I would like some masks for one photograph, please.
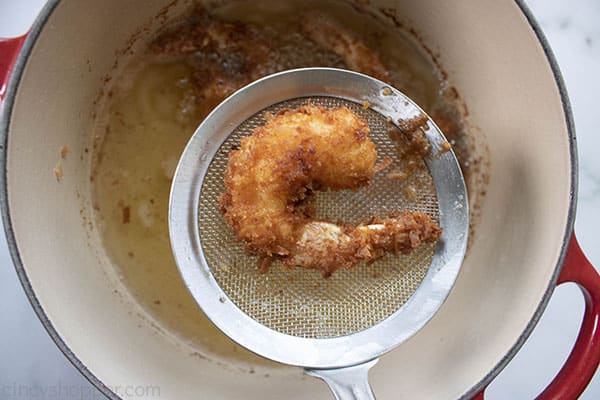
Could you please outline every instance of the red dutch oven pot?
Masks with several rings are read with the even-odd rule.
[[[370,375],[376,391],[383,398],[484,398],[483,390],[519,349],[536,324],[557,284],[576,282],[584,295],[586,308],[579,335],[570,356],[554,380],[537,399],[575,399],[584,391],[600,361],[599,327],[600,278],[579,247],[573,231],[577,173],[575,135],[567,96],[555,61],[539,28],[521,1],[372,1],[371,7],[406,21],[437,54],[470,109],[469,120],[482,131],[490,150],[491,173],[487,196],[473,241],[455,288],[438,314],[418,334],[382,360]],[[91,147],[96,102],[109,73],[118,74],[116,59],[127,58],[143,45],[143,40],[186,9],[186,2],[138,1],[54,1],[45,6],[28,35],[0,41],[0,70],[2,106],[1,195],[5,229],[19,278],[38,316],[59,347],[80,371],[109,398],[131,397],[118,389],[127,385],[154,385],[167,398],[327,398],[327,389],[319,382],[304,379],[297,370],[275,368],[259,377],[208,359],[150,323],[112,271],[110,262],[92,223],[89,179],[91,159],[86,150]],[[79,158],[65,166],[65,177],[58,185],[53,174],[59,148],[66,143]]]

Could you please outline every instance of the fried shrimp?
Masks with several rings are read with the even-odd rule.
[[[239,239],[245,243],[248,250],[263,257],[262,268],[266,269],[273,258],[281,259],[285,267],[296,266],[321,270],[326,277],[339,268],[350,268],[362,261],[371,261],[390,251],[407,252],[426,241],[437,241],[442,230],[426,215],[418,212],[405,212],[385,218],[374,218],[368,223],[356,225],[338,225],[313,219],[310,203],[312,191],[320,190],[358,189],[368,184],[377,170],[376,162],[377,156],[375,145],[369,138],[369,129],[366,123],[346,107],[327,109],[308,104],[295,110],[286,110],[274,116],[268,114],[266,124],[255,129],[251,135],[241,140],[240,148],[230,152],[225,177],[225,190],[220,199],[221,212]]]

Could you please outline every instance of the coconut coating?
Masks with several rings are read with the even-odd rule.
[[[225,175],[225,192],[221,198],[221,210],[226,220],[233,228],[238,238],[244,241],[250,249],[260,254],[287,256],[293,249],[301,227],[311,219],[306,200],[313,190],[357,189],[368,184],[374,173],[377,155],[374,143],[369,138],[369,129],[366,123],[347,108],[326,109],[310,104],[294,110],[287,110],[273,116],[267,116],[267,123],[253,131],[252,135],[242,139],[238,150],[231,151]]]
[[[376,166],[377,154],[375,144],[369,139],[369,129],[365,121],[345,107],[327,109],[310,104],[293,110],[286,110],[275,115],[268,115],[266,124],[255,129],[251,135],[242,139],[239,148],[230,152],[224,180],[225,190],[220,199],[221,212],[239,239],[245,243],[248,250],[263,257],[260,267],[265,271],[274,257],[282,260],[285,267],[297,266],[321,270],[326,277],[341,268],[350,268],[362,261],[371,261],[382,256],[387,252],[408,252],[422,243],[439,239],[442,230],[424,213],[406,211],[382,219],[375,216],[370,222],[356,225],[338,225],[314,219],[311,204],[312,192],[316,190],[358,189],[369,184],[372,177],[380,168]]]

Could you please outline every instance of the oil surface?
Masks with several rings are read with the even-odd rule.
[[[104,245],[122,279],[137,301],[164,327],[208,357],[251,364],[272,365],[237,346],[218,331],[204,316],[185,287],[173,259],[168,234],[168,205],[170,186],[176,165],[185,145],[198,125],[219,99],[201,100],[194,82],[198,73],[198,58],[158,55],[149,50],[131,69],[112,90],[105,117],[107,122],[97,133],[98,140],[92,174],[94,199],[97,224],[100,228]],[[456,105],[448,100],[447,86],[432,62],[409,36],[357,11],[344,3],[302,2],[302,9],[313,13],[318,6],[319,15],[350,31],[379,55],[390,73],[390,83],[404,92],[430,113],[449,118],[456,128],[452,139],[463,164],[469,162],[469,152],[460,149],[467,140]],[[250,2],[244,1],[214,11],[214,18],[239,21],[252,25],[278,54],[270,69],[281,70],[295,67],[314,66],[345,67],[344,59],[337,54],[308,40],[298,27],[298,15],[289,4],[273,6],[273,2]]]

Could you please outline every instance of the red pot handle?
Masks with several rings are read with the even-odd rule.
[[[575,234],[573,234],[568,247],[567,253],[557,284],[572,282],[576,283],[582,291],[585,301],[585,312],[579,334],[571,353],[562,368],[554,379],[536,399],[541,400],[573,400],[579,398],[590,382],[600,362],[600,276],[583,253],[577,241]],[[481,391],[471,400],[484,400],[484,391]]]
[[[0,39],[0,101],[3,101],[6,94],[7,86],[10,74],[23,43],[27,35],[27,34],[15,38],[5,39]]]

